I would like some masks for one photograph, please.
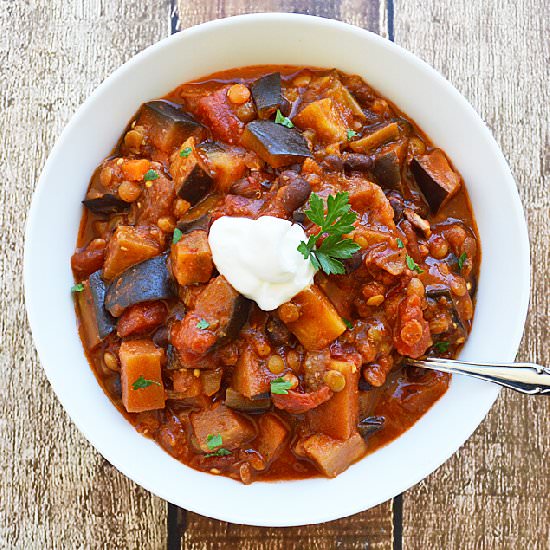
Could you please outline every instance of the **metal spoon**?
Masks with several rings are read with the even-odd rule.
[[[406,363],[411,366],[430,369],[455,374],[466,375],[498,384],[525,394],[550,394],[550,368],[532,363],[478,363],[438,358],[428,358],[424,360],[407,359]]]

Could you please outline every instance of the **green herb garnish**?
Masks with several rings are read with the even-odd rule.
[[[354,229],[353,224],[358,216],[352,211],[349,202],[349,196],[347,192],[339,192],[334,195],[330,195],[327,200],[327,212],[325,216],[323,200],[314,192],[309,197],[310,209],[305,211],[306,216],[314,223],[320,227],[320,231],[316,234],[310,236],[307,242],[302,241],[297,248],[304,258],[310,260],[316,269],[321,269],[327,274],[345,274],[344,265],[338,260],[349,258],[361,248],[353,240],[342,237]],[[323,234],[327,234],[321,245],[317,248],[317,242]]]
[[[341,319],[348,329],[353,329],[354,327],[353,323],[347,319],[342,317]]]
[[[177,244],[180,240],[181,239],[183,234],[181,230],[179,228],[175,228],[173,235],[172,244]]]
[[[408,255],[406,257],[406,263],[408,268],[412,271],[414,271],[420,274],[424,272],[423,271],[415,262],[413,258]]]
[[[461,271],[465,262],[467,258],[467,254],[465,252],[463,253],[462,253],[458,259],[458,265],[459,271]]]
[[[213,450],[219,447],[223,444],[223,442],[221,434],[210,434],[208,435],[207,436],[207,446],[209,450]]]
[[[197,323],[196,327],[202,330],[203,330],[207,329],[210,325],[211,324],[204,319],[200,319]]]
[[[397,238],[397,247],[400,249],[404,248],[404,244],[402,240],[399,238]]]
[[[351,129],[347,129],[346,133],[347,135],[347,140],[350,141],[351,141],[352,138],[358,135],[359,134],[355,131]]]
[[[441,353],[447,352],[451,343],[444,341],[440,341],[433,344],[433,348],[437,351]]]
[[[190,147],[186,147],[179,151],[179,156],[183,158],[187,158],[192,152],[192,148]]]
[[[82,292],[84,289],[84,285],[81,283],[77,283],[71,287],[71,292]]]
[[[224,448],[221,448],[216,451],[211,453],[204,454],[206,458],[211,457],[229,456],[232,452]]]
[[[144,181],[152,181],[156,180],[160,177],[158,173],[154,170],[152,168],[145,173],[145,174],[143,178]]]
[[[294,125],[291,120],[287,117],[284,116],[278,108],[276,115],[275,122],[275,123],[279,124],[289,129],[294,127]]]
[[[141,374],[138,379],[136,379],[132,386],[134,390],[143,389],[148,387],[154,384],[158,386],[162,385],[157,381],[145,379]]]
[[[292,387],[292,382],[288,381],[281,377],[271,381],[271,393],[273,394],[284,395],[288,394],[288,390]]]

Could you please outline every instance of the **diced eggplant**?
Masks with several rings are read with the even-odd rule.
[[[228,192],[234,182],[246,174],[247,162],[251,162],[252,155],[259,162],[256,156],[242,148],[220,142],[203,142],[196,147],[207,170],[211,173],[215,183],[216,189],[224,193]]]
[[[397,153],[393,148],[375,158],[374,164],[372,172],[377,184],[386,189],[391,189],[401,191],[401,163]]]
[[[154,146],[165,152],[171,152],[183,142],[192,135],[203,135],[205,128],[191,115],[183,111],[180,105],[164,100],[157,100],[144,103],[138,116],[136,124],[146,128],[149,139]]]
[[[211,277],[214,267],[211,251],[208,242],[206,231],[198,230],[184,234],[177,243],[172,245],[170,253],[170,257],[171,269],[174,277],[180,285],[184,286],[192,284],[203,283],[207,283]]]
[[[263,459],[262,470],[267,467],[279,456],[283,449],[285,441],[287,439],[289,432],[288,428],[278,416],[274,414],[264,414],[258,420],[259,434],[254,442],[254,446]]]
[[[173,298],[174,293],[167,266],[167,260],[166,255],[159,255],[131,267],[115,278],[107,290],[105,301],[106,309],[114,316],[118,318],[127,307],[141,302]]]
[[[112,214],[124,212],[129,208],[130,204],[112,194],[107,193],[99,197],[92,199],[86,199],[82,201],[83,205],[94,214],[112,215]]]
[[[194,309],[189,312],[180,323],[175,324],[172,330],[172,343],[178,351],[181,360],[187,364],[196,362],[201,357],[216,347],[236,337],[247,319],[251,304],[249,300],[235,291],[223,276],[218,276],[210,281],[201,292],[196,300]],[[195,368],[201,368],[200,363]]]
[[[195,437],[200,448],[203,452],[207,453],[217,450],[209,445],[211,436],[220,435],[222,442],[220,447],[230,450],[236,449],[244,443],[253,439],[256,434],[252,424],[246,417],[219,403],[219,405],[210,410],[206,410],[196,413],[190,415],[191,423]]]
[[[302,134],[295,129],[286,127],[267,120],[248,122],[241,138],[242,144],[256,152],[262,159],[273,167],[278,168],[303,161],[306,158],[312,156],[306,141]]]
[[[169,370],[179,370],[185,368],[181,363],[178,356],[177,352],[172,344],[168,344],[166,352],[167,362],[165,368]]]
[[[211,219],[212,217],[210,213],[207,213],[195,219],[184,219],[179,222],[177,226],[180,231],[185,234],[193,231],[200,230],[207,231],[210,225]]]
[[[101,339],[103,339],[115,329],[115,319],[109,314],[105,308],[106,285],[101,277],[101,272],[98,271],[90,275],[89,280],[90,293],[92,294],[98,329],[98,333]]]
[[[177,190],[177,195],[182,199],[187,200],[192,206],[201,200],[211,191],[213,184],[213,179],[208,172],[201,167],[199,163],[196,163],[192,170],[182,182],[180,186]]]
[[[270,381],[278,377],[269,371],[266,365],[266,360],[259,357],[253,349],[247,347],[240,355],[238,361],[233,370],[232,379],[232,388],[247,398],[254,399],[270,391]]]
[[[225,405],[229,408],[249,413],[261,413],[267,411],[271,406],[271,399],[269,397],[263,397],[259,396],[258,398],[252,399],[246,397],[233,389],[229,387],[226,390]]]
[[[335,439],[323,434],[315,434],[306,439],[303,443],[303,447],[307,456],[314,461],[321,472],[329,477],[335,477],[339,474],[344,471],[353,463],[364,455],[367,450],[367,445],[361,436],[357,432],[354,435],[345,441]]]
[[[281,83],[281,77],[279,72],[275,72],[264,76],[256,80],[251,87],[252,96],[256,105],[259,119],[269,119],[273,113],[282,108],[285,102],[282,92]]]
[[[431,284],[426,286],[426,296],[428,299],[432,299],[436,301],[443,297],[447,299],[447,302],[451,304],[453,303],[453,299],[451,291],[446,285],[440,284]]]
[[[361,420],[358,425],[358,430],[361,436],[366,440],[373,434],[380,430],[384,427],[385,419],[383,416],[370,416]]]
[[[417,184],[424,196],[432,212],[435,213],[459,191],[461,185],[459,175],[452,170],[444,153],[440,149],[436,149],[427,154],[419,156],[413,159],[410,166],[414,177]]]
[[[376,149],[386,143],[397,140],[401,135],[399,126],[397,122],[393,122],[381,125],[377,125],[372,128],[372,132],[355,141],[349,142],[349,147],[354,151],[360,153],[368,153]]]

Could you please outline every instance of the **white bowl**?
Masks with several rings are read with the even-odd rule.
[[[358,74],[418,123],[436,145],[444,149],[466,182],[479,228],[483,255],[473,331],[461,355],[465,359],[513,361],[522,335],[529,297],[529,244],[521,204],[507,163],[486,126],[459,92],[430,66],[394,44],[370,32],[337,21],[292,14],[254,14],[213,21],[178,33],[141,52],[111,75],[83,104],[61,135],[49,157],[33,198],[26,229],[24,273],[27,309],[35,344],[47,375],[59,399],[82,433],[108,461],[137,483],[166,500],[200,514],[231,522],[267,526],[286,526],[324,522],[363,511],[402,492],[435,470],[463,444],[483,419],[499,393],[495,385],[455,376],[447,393],[403,436],[357,463],[337,478],[243,485],[233,480],[194,471],[173,459],[157,445],[136,432],[110,402],[97,383],[82,351],[70,290],[72,279],[69,260],[74,249],[84,195],[93,169],[109,154],[126,124],[142,102],[162,96],[181,83],[224,69],[264,63],[332,67]]]

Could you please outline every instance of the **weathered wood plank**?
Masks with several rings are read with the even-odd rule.
[[[440,70],[471,102],[492,129],[510,164],[519,186],[530,231],[533,267],[531,308],[519,357],[549,364],[550,279],[547,274],[550,266],[550,189],[548,157],[548,106],[550,99],[548,84],[550,16],[548,3],[541,0],[488,0],[484,2],[427,0],[397,0],[395,8],[395,40]],[[550,400],[543,398],[530,398],[504,392],[486,420],[457,455],[430,477],[404,495],[404,548],[477,548],[547,548],[550,543],[550,508],[547,503],[550,486],[550,463],[547,458],[550,441]],[[513,285],[513,261],[511,257],[509,277]]]
[[[2,282],[2,312],[0,323],[0,461],[0,548],[158,548],[164,546],[166,534],[166,504],[135,485],[103,460],[75,429],[54,395],[37,360],[24,312],[22,280],[22,259],[25,216],[37,178],[54,141],[79,104],[109,73],[139,50],[169,33],[169,2],[82,0],[70,3],[63,0],[36,0],[32,2],[1,0],[0,5],[0,79],[2,83],[0,93],[0,163],[3,173],[0,189],[0,278]]]
[[[306,548],[313,548],[323,550],[341,546],[347,549],[362,548],[391,549],[393,544],[393,528],[392,503],[389,501],[373,509],[349,518],[321,525],[282,529],[271,529],[234,525],[206,518],[193,513],[187,513],[187,528],[182,539],[182,547],[188,550],[208,550],[221,547],[266,550],[283,548],[287,550]],[[380,31],[381,12],[382,8],[377,0],[263,0],[259,1],[247,0],[229,0],[217,3],[191,3],[184,0],[179,0],[179,14],[181,29],[213,19],[244,13],[274,11],[304,13],[339,19],[355,24],[376,32]]]

